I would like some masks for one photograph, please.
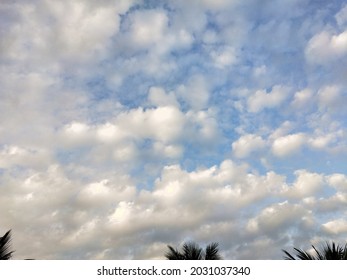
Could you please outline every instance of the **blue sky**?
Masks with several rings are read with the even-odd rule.
[[[56,259],[163,259],[167,244],[177,246],[190,239],[203,245],[219,241],[224,259],[282,259],[281,249],[289,249],[294,246],[306,249],[327,240],[346,243],[347,233],[346,207],[347,201],[346,139],[347,69],[347,5],[342,1],[276,0],[272,1],[242,0],[144,1],[139,0],[119,1],[67,1],[29,0],[23,1],[2,1],[0,5],[0,81],[0,213],[0,231],[13,230],[13,243],[17,258]]]

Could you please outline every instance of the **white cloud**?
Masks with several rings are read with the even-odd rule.
[[[274,88],[269,93],[264,90],[259,90],[249,97],[247,101],[248,107],[248,111],[253,113],[257,113],[267,108],[274,108],[278,106],[284,102],[287,97],[288,93],[288,88],[281,86],[277,86],[272,87]]]
[[[211,56],[217,68],[225,68],[234,64],[237,62],[237,57],[236,52],[234,48],[229,47],[221,50],[211,52]]]
[[[37,3],[16,4],[18,22],[12,26],[11,33],[16,39],[9,37],[5,39],[9,47],[8,57],[14,60],[32,62],[33,66],[40,62],[52,62],[53,61],[58,64],[66,63],[72,66],[74,62],[83,62],[95,59],[95,57],[102,56],[108,48],[104,48],[109,43],[112,36],[118,33],[120,24],[119,12],[124,11],[123,5],[94,5],[89,1],[80,2],[72,1],[64,1],[54,2],[42,0]],[[51,67],[56,65],[51,63]]]
[[[127,182],[123,182],[119,181],[115,182],[105,179],[103,181],[91,183],[82,189],[78,195],[78,200],[83,206],[92,207],[103,207],[108,206],[120,201],[127,200],[131,200],[136,193],[136,188],[131,185],[126,185]]]
[[[89,54],[93,51],[100,51],[104,49],[104,45],[110,37],[118,32],[120,19],[115,8],[107,7],[93,7],[89,10],[83,2],[72,2],[58,2],[52,5],[49,5],[52,13],[56,19],[63,19],[56,28],[59,37],[56,43],[60,46],[60,50],[64,50],[67,55],[75,57],[75,56],[85,52]]]
[[[232,150],[236,157],[240,158],[244,158],[249,156],[252,152],[263,149],[264,148],[266,144],[262,137],[252,134],[248,134],[242,136],[236,141],[232,143]]]
[[[311,89],[307,88],[306,89],[296,92],[294,96],[294,100],[292,102],[295,108],[301,108],[308,105],[314,101],[313,98],[313,93]]]
[[[334,33],[327,31],[322,31],[311,38],[311,39],[308,43],[305,51],[306,57],[310,63],[317,64],[324,64],[341,58],[347,54],[347,31],[340,33],[335,35]]]
[[[239,166],[230,161],[223,161],[219,167],[215,166],[209,168],[188,172],[181,169],[178,165],[164,167],[160,180],[156,181],[154,195],[160,201],[160,205],[183,205],[180,207],[188,207],[189,211],[195,212],[201,205],[205,205],[203,211],[204,215],[213,216],[213,213],[207,211],[216,204],[227,209],[241,209],[263,198],[269,193],[270,189],[275,189],[284,182],[282,177],[270,172],[263,176],[257,176],[248,172],[244,166]]]
[[[53,157],[49,151],[43,148],[31,148],[15,146],[5,146],[0,152],[0,168],[9,168],[17,166],[29,167],[34,168],[40,169],[44,167],[52,161]]]
[[[322,149],[327,147],[329,144],[334,138],[330,133],[329,135],[316,137],[317,138],[312,138],[308,139],[308,144],[314,148],[318,149]]]
[[[347,30],[345,31],[332,37],[331,40],[331,47],[335,50],[338,55],[345,55],[347,52]]]
[[[155,108],[144,110],[141,108],[122,113],[117,117],[116,122],[120,130],[123,131],[134,139],[141,138],[150,138],[164,142],[172,142],[179,138],[183,132],[185,120],[183,113],[175,107],[169,106],[163,106]]]
[[[197,35],[204,31],[204,29],[207,23],[207,18],[204,7],[197,1],[189,1],[180,0],[176,1],[170,1],[170,5],[181,12],[174,14],[174,20],[173,22],[175,29],[187,28],[192,35],[193,33]]]
[[[2,221],[2,228],[12,229],[16,233],[13,242],[13,247],[16,251],[16,258],[54,258],[52,252],[60,250],[58,244],[63,236],[63,232],[66,226],[65,222],[72,206],[66,203],[71,196],[75,194],[76,190],[79,186],[78,181],[73,183],[65,177],[63,169],[56,165],[48,166],[44,171],[28,171],[18,173],[16,177],[11,179],[2,177],[1,200],[1,212],[6,214]],[[40,227],[41,234],[31,234]],[[36,254],[32,247],[33,243],[37,245]],[[31,245],[27,242],[30,235]],[[48,244],[56,244],[53,246]],[[32,222],[28,223],[29,219]]]
[[[322,88],[318,91],[318,97],[320,106],[324,108],[336,109],[341,103],[346,101],[347,99],[342,95],[341,88],[338,86],[334,85],[330,85]],[[346,43],[347,45],[347,40]]]
[[[134,144],[130,142],[131,143],[123,143],[123,144],[116,147],[113,151],[112,155],[115,160],[120,162],[125,161],[131,161],[129,162],[136,160],[137,152],[138,152],[137,149]]]
[[[160,44],[161,39],[162,40],[168,24],[168,18],[166,12],[163,10],[149,10],[145,11],[138,11],[134,12],[131,16],[131,21],[132,21],[130,30],[133,43],[140,47],[148,47],[154,43]]]
[[[280,137],[275,139],[272,145],[272,152],[278,157],[282,157],[289,156],[293,154],[298,152],[305,143],[306,136],[305,135],[301,133],[296,133],[298,134],[292,134]]]
[[[78,122],[73,122],[64,126],[62,133],[62,137],[65,141],[62,142],[62,145],[64,142],[68,145],[76,146],[85,145],[91,144],[93,141],[93,133],[92,128],[88,125],[84,123]]]
[[[90,125],[83,123],[74,121],[66,125],[60,130],[57,144],[61,149],[88,148],[83,154],[88,163],[106,164],[108,162],[130,162],[135,160],[140,155],[139,146],[146,141],[150,140],[154,143],[148,152],[153,152],[156,158],[177,158],[182,155],[183,149],[180,143],[184,134],[187,118],[178,108],[171,106],[162,106],[155,108],[147,109],[139,108],[122,112],[105,123]],[[202,135],[203,137],[208,138],[208,135]]]
[[[273,131],[269,137],[272,140],[282,137],[287,135],[295,129],[295,125],[293,122],[289,121],[284,121],[279,127]]]
[[[230,160],[224,160],[220,165],[220,170],[216,176],[217,181],[221,184],[228,184],[231,182],[238,182],[240,178],[241,178],[247,173],[248,167],[247,165],[243,165],[239,166],[234,162]]]
[[[261,65],[263,66],[256,67],[253,72],[254,76],[257,78],[264,78],[264,76],[267,72],[267,67],[265,65]]]
[[[119,142],[126,138],[127,136],[126,132],[121,130],[117,125],[110,123],[106,123],[101,125],[96,128],[96,132],[97,140],[98,138],[101,142],[108,143],[112,143]]]
[[[178,88],[177,92],[182,99],[189,104],[189,106],[195,110],[199,110],[205,108],[208,102],[209,97],[209,93],[208,84],[205,78],[206,77],[200,76],[202,75],[199,75],[191,77],[186,85],[180,85]]]
[[[294,173],[297,177],[295,181],[292,186],[287,187],[283,189],[283,194],[287,197],[299,198],[303,198],[313,196],[317,194],[322,188],[324,183],[323,176],[319,174],[315,173],[312,173],[305,170],[299,170]]]
[[[282,229],[286,225],[291,225],[298,224],[303,217],[308,215],[307,211],[302,207],[298,205],[292,205],[287,202],[283,202],[265,208],[255,217],[249,220],[246,227],[247,231],[252,234],[263,234],[267,232],[275,233],[277,231]]]
[[[67,134],[69,134],[75,136],[81,135],[86,133],[89,129],[88,125],[81,123],[77,122],[73,122],[67,126],[65,130]]]
[[[169,105],[146,109],[140,108],[122,112],[107,122],[93,125],[74,121],[66,125],[60,130],[58,142],[57,143],[59,147],[69,149],[79,147],[90,147],[88,160],[91,161],[95,160],[100,163],[114,160],[127,161],[134,160],[139,154],[138,146],[145,141],[149,140],[153,142],[149,148],[148,152],[154,152],[154,158],[178,158],[183,155],[184,149],[182,145],[185,141],[190,141],[200,145],[204,145],[215,142],[219,131],[213,110],[203,111],[189,111],[184,114],[177,107]],[[152,101],[158,104],[176,103],[173,95],[167,95],[160,89],[152,89],[150,93]]]
[[[4,141],[12,141],[16,139],[15,144],[24,146],[31,145],[39,146],[47,141],[51,140],[52,124],[55,120],[53,115],[58,104],[52,104],[45,99],[46,93],[48,89],[53,87],[58,80],[47,73],[30,72],[27,74],[21,73],[16,69],[9,71],[2,71],[0,78],[2,86],[0,92],[2,101],[0,105],[0,121],[1,125],[0,134]],[[30,130],[26,127],[30,122]],[[67,110],[71,104],[66,106]]]
[[[129,25],[128,35],[131,42],[128,42],[128,48],[136,50],[149,50],[152,55],[153,55],[151,64],[156,56],[162,60],[162,56],[165,55],[171,51],[189,48],[193,42],[193,38],[189,31],[185,27],[171,26],[169,27],[170,20],[166,10],[162,9],[153,9],[151,10],[138,10],[129,14]],[[129,38],[125,35],[126,42]],[[158,61],[158,63],[162,63],[162,61]]]
[[[345,5],[335,16],[337,22],[340,27],[342,27],[346,25],[347,21],[347,5]]]
[[[327,177],[328,184],[339,190],[343,190],[341,191],[347,190],[347,176],[343,174],[341,174],[335,173],[337,174],[333,174]]]
[[[132,215],[133,203],[131,202],[120,201],[118,205],[114,212],[109,216],[109,218],[111,225],[114,224],[117,226],[122,226],[123,223],[128,223]]]
[[[183,155],[183,151],[184,151],[183,147],[178,145],[164,145],[164,144],[160,142],[156,142],[154,145],[154,151],[159,155],[164,155],[165,157],[172,158],[179,158]]]
[[[311,134],[307,134],[306,141],[307,146],[317,151],[320,150],[328,153],[332,155],[336,153],[345,153],[345,144],[343,140],[345,136],[345,132],[340,123],[332,121],[331,115],[328,113],[313,115],[311,126],[315,128],[314,132]],[[343,104],[336,104],[337,108],[332,108],[336,113],[340,112],[339,107]]]
[[[206,143],[210,144],[214,144],[218,142],[219,129],[218,128],[218,122],[217,124],[215,113],[213,109],[210,109],[206,111],[195,111],[191,110],[186,113],[187,124],[187,128],[185,132],[187,137],[189,141],[193,141],[197,144]]]
[[[218,236],[217,241],[228,242],[230,231],[234,233],[238,244],[252,243],[256,234],[276,240],[278,236],[294,226],[304,224],[311,219],[311,212],[298,204],[283,203],[267,205],[258,214],[258,210],[252,210],[256,202],[261,201],[265,202],[270,194],[274,197],[281,194],[286,177],[270,172],[264,176],[249,173],[247,166],[236,165],[233,161],[227,160],[216,166],[188,171],[177,165],[163,167],[161,174],[155,181],[153,189],[139,190],[125,177],[110,178],[83,184],[70,181],[59,167],[52,167],[48,171],[33,175],[25,179],[19,192],[13,197],[4,191],[0,197],[0,205],[15,198],[21,204],[12,204],[10,209],[16,215],[21,213],[21,219],[25,220],[29,217],[32,221],[30,231],[41,228],[42,223],[49,224],[45,236],[40,238],[41,244],[33,254],[29,243],[24,245],[27,236],[16,235],[16,257],[60,258],[73,249],[78,258],[93,259],[98,257],[110,259],[145,258],[163,258],[163,251],[151,249],[155,242],[161,249],[163,244],[174,244],[183,240],[188,232],[191,237],[209,242]],[[294,185],[302,197],[314,193],[320,180],[320,175],[299,171],[297,181]],[[254,215],[246,225],[240,223],[238,215],[234,215],[235,211]],[[28,230],[17,218],[13,231]],[[130,244],[140,247],[128,255],[126,251]],[[82,249],[95,243],[95,238],[104,240],[88,250]],[[45,209],[46,217],[36,218],[42,215],[41,209]],[[27,211],[34,206],[41,211]],[[69,200],[74,200],[73,204],[65,204]],[[178,220],[181,222],[172,224],[172,220]],[[236,235],[241,231],[247,234]],[[138,239],[140,231],[142,238]],[[141,246],[137,241],[141,239]],[[285,195],[291,197],[290,193]]]
[[[160,106],[170,106],[179,107],[179,104],[176,99],[173,93],[171,92],[167,94],[163,88],[157,87],[151,87],[149,90],[148,97],[149,101],[154,105],[159,107]]]
[[[234,255],[239,255],[238,259],[242,260],[253,259],[259,259],[263,260],[272,259],[272,255],[278,255],[277,248],[286,242],[287,236],[283,236],[280,240],[273,237],[261,236],[240,244],[239,244],[236,252],[231,252],[230,259]]]
[[[323,231],[327,232],[328,234],[339,235],[337,234],[342,234],[347,232],[347,221],[343,219],[339,219],[337,220],[333,220],[326,223],[322,225]]]

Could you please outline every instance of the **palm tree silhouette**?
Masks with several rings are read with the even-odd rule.
[[[222,259],[219,253],[218,243],[212,243],[206,246],[205,250],[198,245],[197,243],[193,242],[187,242],[182,245],[182,249],[181,251],[172,247],[172,246],[168,245],[168,251],[165,255],[166,259],[171,260],[220,260]]]
[[[10,229],[3,237],[0,237],[0,260],[7,260],[11,259],[13,251],[10,251],[11,232],[11,230]]]
[[[290,260],[297,260],[295,259],[302,260],[347,260],[347,244],[343,247],[339,245],[336,245],[333,241],[330,245],[327,241],[325,247],[324,245],[321,252],[318,250],[312,245],[311,245],[315,252],[315,254],[312,254],[308,252],[294,247],[294,249],[296,252],[296,258],[288,252],[286,250],[282,250],[286,255],[285,259]]]

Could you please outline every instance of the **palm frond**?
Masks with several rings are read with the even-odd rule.
[[[325,259],[323,255],[318,251],[314,245],[312,245],[312,248],[315,250],[317,257],[316,259],[319,260],[324,260]]]
[[[296,258],[286,251],[284,250],[281,250],[286,254],[285,259],[289,260],[293,260],[297,259],[302,260],[347,260],[347,242],[344,247],[333,242],[331,244],[327,242],[326,242],[324,246],[323,245],[322,250],[318,250],[315,246],[311,245],[314,250],[316,254],[315,256],[303,250],[296,248],[293,249],[296,251]]]
[[[218,243],[212,243],[206,246],[206,248],[204,251],[197,243],[193,242],[187,242],[182,245],[182,249],[180,250],[176,249],[169,245],[168,246],[168,251],[165,255],[166,259],[171,260],[220,260],[222,259],[219,253]]]
[[[205,251],[205,260],[220,260],[222,259],[219,253],[219,247],[218,249],[219,244],[217,243],[212,243],[208,245],[207,244]]]
[[[173,248],[172,246],[168,245],[167,246],[169,250],[165,255],[166,259],[171,260],[183,260],[184,258],[184,257],[178,250]]]
[[[201,248],[194,242],[190,242],[183,244],[183,248],[182,246],[184,258],[186,260],[199,260],[203,259],[203,253],[202,248]]]
[[[296,251],[296,257],[297,255],[298,259],[303,260],[315,260],[316,258],[309,253],[303,250],[296,248],[293,249]]]
[[[11,230],[9,230],[4,236],[0,238],[0,260],[7,260],[11,259],[13,252],[14,251],[10,251],[11,234]]]
[[[341,256],[341,260],[347,260],[347,245],[346,243],[343,249],[342,255]]]
[[[343,249],[340,245],[336,245],[333,241],[331,245],[327,242],[326,241],[326,245],[323,248],[324,255],[326,260],[341,260],[341,258],[344,252],[343,253]]]
[[[295,257],[294,257],[287,251],[286,250],[282,250],[286,255],[285,260],[296,260]]]

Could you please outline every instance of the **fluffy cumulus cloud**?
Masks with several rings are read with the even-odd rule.
[[[311,39],[308,43],[306,50],[306,54],[309,60],[313,63],[327,63],[332,60],[340,59],[346,56],[347,52],[347,31],[342,32],[337,34],[333,34],[328,31],[323,31],[315,35]]]
[[[326,223],[322,225],[324,231],[325,231],[331,234],[336,235],[342,233],[346,233],[347,229],[347,221],[342,219],[337,219],[339,220],[333,220]]]
[[[5,52],[5,59],[20,60],[23,62],[40,63],[59,63],[63,61],[67,63],[81,62],[89,59],[96,55],[102,55],[106,49],[105,47],[112,36],[118,33],[120,25],[120,13],[124,12],[124,4],[110,5],[108,2],[103,5],[94,5],[92,1],[86,1],[84,4],[77,1],[62,1],[54,3],[47,1],[40,1],[38,4],[32,1],[24,2],[20,2],[11,4],[4,2],[2,5],[7,20],[3,24],[9,26],[9,33],[6,33],[2,41],[3,48]]]
[[[187,84],[178,86],[178,93],[181,97],[188,105],[194,109],[201,109],[205,108],[208,102],[209,94],[208,88],[208,84],[206,81],[206,77],[200,76],[202,75],[198,75],[190,78]]]
[[[334,174],[330,176],[329,175],[328,180],[329,184],[338,189],[342,189],[343,190],[347,188],[347,176],[342,174]]]
[[[288,156],[299,151],[302,145],[303,145],[305,141],[305,137],[306,136],[301,133],[296,133],[298,134],[292,134],[279,137],[274,140],[272,147],[272,151],[276,156],[281,157]]]
[[[324,184],[323,177],[322,175],[314,173],[307,172],[306,170],[299,170],[294,173],[297,177],[297,178],[293,185],[289,187],[284,189],[284,193],[286,197],[301,198],[310,197],[316,195],[322,188]]]
[[[275,86],[269,93],[263,90],[259,90],[255,92],[252,96],[249,97],[248,102],[248,110],[251,112],[256,113],[261,111],[266,108],[273,108],[278,106],[283,102],[285,101],[288,90],[287,89],[280,86]]]
[[[236,157],[243,158],[248,156],[254,151],[264,148],[265,144],[265,141],[259,136],[258,136],[251,134],[247,134],[249,135],[244,135],[242,136],[236,141],[232,144],[232,148],[234,153]]]
[[[189,47],[192,42],[192,37],[190,33],[183,28],[170,32],[169,27],[169,16],[167,11],[163,9],[154,9],[150,10],[140,10],[136,11],[129,16],[130,25],[128,33],[131,46],[140,50],[145,49],[156,52],[160,55],[170,50]]]
[[[287,202],[283,202],[275,205],[264,208],[258,215],[248,221],[246,228],[247,231],[253,234],[260,234],[264,232],[271,232],[271,234],[275,234],[276,230],[281,228],[283,225],[287,224],[292,226],[293,224],[300,223],[300,220],[305,219],[305,215],[309,215],[305,209],[297,205],[292,205]]]
[[[312,90],[308,89],[304,89],[295,93],[292,103],[296,109],[297,108],[301,110],[305,107],[303,106],[307,106],[312,102],[313,98],[313,95]]]
[[[345,160],[347,153],[346,103],[347,99],[347,5],[342,1],[334,1],[325,7],[314,1],[276,1],[260,5],[254,1],[170,1],[108,1],[66,1],[30,0],[26,1],[0,1],[0,211],[0,235],[12,228],[14,257],[18,259],[163,259],[168,244],[177,246],[190,239],[203,245],[219,241],[222,256],[227,259],[283,259],[282,250],[293,246],[308,248],[310,243],[317,244],[328,239],[344,242],[347,237],[346,207],[347,203],[347,178]]]

